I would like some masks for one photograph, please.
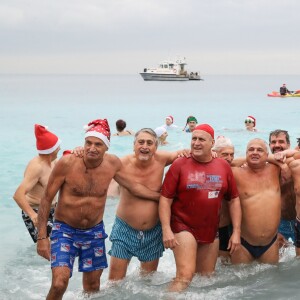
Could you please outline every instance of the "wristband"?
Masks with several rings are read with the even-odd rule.
[[[37,240],[40,240],[47,239],[47,237],[38,237]]]

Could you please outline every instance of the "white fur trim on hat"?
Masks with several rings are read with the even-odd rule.
[[[93,130],[91,131],[87,131],[85,134],[85,138],[88,137],[95,137],[101,139],[107,147],[108,149],[110,146],[110,142],[108,138],[108,137],[101,133]]]
[[[58,140],[54,146],[48,149],[42,150],[37,150],[39,154],[50,154],[54,152],[60,145],[61,144],[61,140],[59,138]]]

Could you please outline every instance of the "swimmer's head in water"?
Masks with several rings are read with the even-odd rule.
[[[116,128],[119,132],[123,131],[126,127],[126,122],[124,120],[120,119],[116,121]]]
[[[171,116],[167,116],[166,119],[166,121],[171,124],[175,121],[174,120],[173,116],[169,115]]]
[[[248,116],[245,120],[245,124],[249,123],[253,123],[255,128],[256,124],[256,119],[252,116]]]
[[[158,138],[159,138],[166,132],[167,132],[166,128],[164,127],[158,127],[154,130]]]
[[[192,122],[198,123],[197,120],[194,116],[189,116],[187,119],[187,123]]]

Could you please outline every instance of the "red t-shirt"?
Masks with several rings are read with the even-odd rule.
[[[184,230],[191,232],[199,243],[209,243],[213,242],[217,234],[219,221],[219,215],[222,199],[230,200],[239,196],[231,168],[228,163],[223,159],[216,158],[207,163],[200,163],[191,157],[188,158],[184,157],[175,160],[166,174],[162,188],[162,196],[173,199],[171,210],[171,227],[173,232],[177,233]]]

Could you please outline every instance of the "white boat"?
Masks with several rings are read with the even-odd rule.
[[[166,60],[160,63],[157,68],[144,68],[144,71],[140,73],[140,74],[145,81],[178,81],[197,80],[201,80],[199,72],[189,72],[184,68],[187,64],[184,57],[183,59],[170,60]]]

